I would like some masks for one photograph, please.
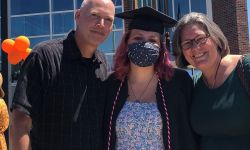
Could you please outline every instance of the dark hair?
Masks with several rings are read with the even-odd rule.
[[[174,54],[176,58],[176,65],[179,67],[185,67],[189,64],[185,58],[182,51],[181,42],[181,34],[183,29],[188,25],[196,24],[200,25],[203,29],[211,38],[215,43],[217,45],[217,49],[219,53],[221,56],[222,57],[226,56],[230,51],[229,47],[228,42],[225,36],[217,24],[215,23],[205,15],[201,13],[193,12],[190,13],[185,15],[179,20],[174,33],[173,40],[173,48]]]

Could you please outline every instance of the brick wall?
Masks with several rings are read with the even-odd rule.
[[[133,0],[123,0],[124,7],[124,11],[129,10],[130,10],[130,9],[133,5]]]
[[[232,55],[233,54],[239,54],[250,53],[249,48],[249,39],[248,30],[247,11],[247,7],[246,0],[212,0],[213,18],[214,22],[216,22],[221,28],[223,32],[228,39]]]
[[[138,7],[138,3],[137,0],[123,0],[124,7],[124,11],[131,10],[133,8],[137,8]],[[128,25],[129,21],[125,20],[125,32],[128,28]]]
[[[238,25],[237,27],[238,31],[238,35],[239,49],[240,49],[239,52],[241,54],[250,53],[249,47],[249,43],[248,24],[247,7],[247,3],[246,0],[238,0],[234,1],[236,2],[237,23]]]

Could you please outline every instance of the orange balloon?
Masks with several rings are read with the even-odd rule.
[[[25,51],[28,47],[29,49],[30,43],[29,39],[25,36],[18,36],[15,40],[15,44],[14,45],[15,49],[17,49],[19,51]]]
[[[9,53],[13,50],[13,47],[15,43],[14,40],[10,39],[5,39],[2,43],[2,48],[4,52]]]
[[[22,53],[19,52],[15,50],[13,51],[12,52],[8,54],[8,62],[13,65],[15,65],[21,61],[22,59]]]
[[[31,48],[27,48],[23,53],[22,51],[22,59],[25,60],[28,56],[30,53],[32,49]]]

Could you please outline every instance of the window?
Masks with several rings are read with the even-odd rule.
[[[120,43],[120,41],[123,35],[123,30],[117,30],[119,31],[114,31],[110,33],[109,37],[106,39],[104,43],[100,45],[98,49],[105,53],[106,59],[107,59],[108,67],[108,71],[111,71],[113,64],[113,56],[115,52],[115,51]]]
[[[74,16],[73,12],[69,12],[71,13],[61,13],[53,14],[53,34],[66,33],[70,31],[74,26]]]
[[[49,35],[50,33],[50,31],[49,26],[50,28],[49,21],[49,15],[35,15],[33,16],[13,17],[11,19],[11,37],[16,37],[20,35],[30,36],[43,35]]]
[[[168,3],[168,14],[178,20],[179,19],[184,15],[190,12],[198,12],[205,13],[207,12],[206,7],[206,0],[169,0]],[[174,9],[173,7],[174,5]]]
[[[156,3],[160,1],[158,0],[138,0],[138,6],[141,7],[146,6],[150,6],[158,10],[158,3]]]
[[[114,41],[113,39],[114,43],[114,49],[118,49],[117,48],[120,43],[121,39],[123,35],[123,30],[118,30],[120,31],[114,31],[113,34]]]
[[[80,8],[81,4],[82,4],[83,0],[77,0],[77,4],[76,8]]]
[[[151,6],[152,4],[151,0],[143,0],[143,6]]]
[[[173,1],[172,0],[168,0],[168,6],[167,11],[168,15],[174,18],[173,9],[172,5],[173,7]]]
[[[117,6],[122,5],[122,0],[113,0],[113,1],[116,7]]]
[[[114,21],[113,29],[115,30],[118,29],[123,29],[123,20],[121,18],[117,18],[117,16]],[[122,7],[117,7],[116,9],[116,13],[118,13],[122,12]]]
[[[206,0],[191,0],[191,11],[194,12],[200,12],[206,14],[207,10],[206,9]]]
[[[73,1],[71,0],[52,0],[52,5],[53,11],[58,11],[69,10],[73,10]]]
[[[113,36],[113,32],[111,32],[108,37],[104,42],[104,43],[100,45],[98,49],[104,52],[110,52],[108,53],[113,52],[114,48],[113,50],[114,45],[113,47],[114,44],[113,39],[114,41]]]
[[[49,36],[44,36],[46,37],[41,37],[29,38],[30,42],[30,48],[32,48],[37,44],[43,41],[49,40],[50,39]]]
[[[175,0],[174,3],[175,18],[175,19],[179,20],[181,17],[190,12],[189,7],[189,0]]]
[[[27,14],[34,13],[48,12],[49,10],[49,0],[11,0],[11,15]]]
[[[56,35],[52,37],[52,39],[63,38],[68,34],[63,34],[65,35]]]
[[[157,7],[158,5],[158,10],[164,13],[167,12],[164,10],[168,10],[166,7],[166,0],[159,0],[158,3]],[[170,0],[168,0],[168,1],[169,1]]]
[[[104,43],[100,45],[98,49],[106,53],[114,53],[116,49],[120,43],[121,37],[122,39],[123,31],[121,30],[119,31],[114,31],[110,33],[108,37],[104,42]]]

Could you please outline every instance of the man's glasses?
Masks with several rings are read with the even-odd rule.
[[[196,38],[182,43],[181,46],[183,50],[188,50],[192,48],[204,45],[207,41],[207,39],[210,37],[207,33],[206,35],[200,36]]]

